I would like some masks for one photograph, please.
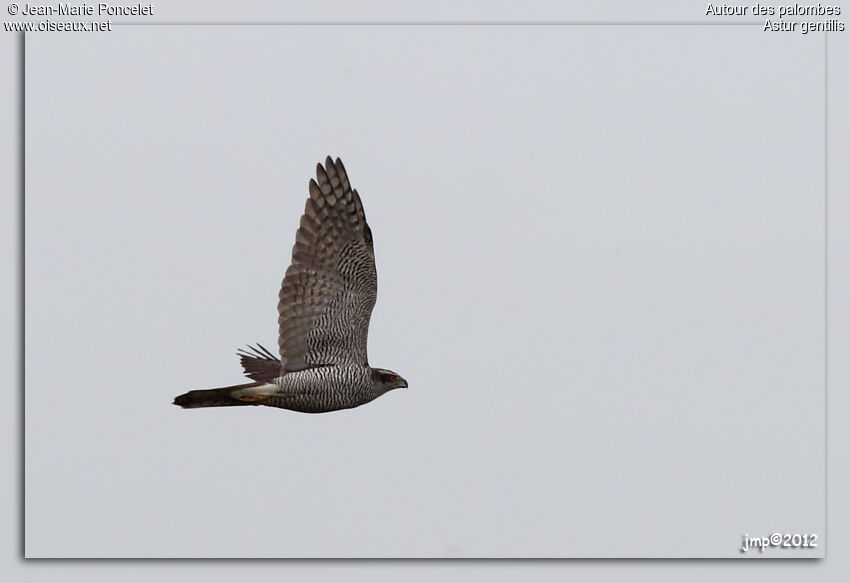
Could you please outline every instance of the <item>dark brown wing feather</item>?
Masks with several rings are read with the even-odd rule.
[[[292,262],[286,272],[279,295],[279,347],[284,372],[331,364],[367,364],[367,340],[369,321],[377,292],[377,281],[371,232],[366,222],[364,210],[358,192],[351,188],[345,169],[339,157],[335,162],[328,156],[323,167],[317,164],[317,181],[311,180],[309,186],[310,197],[307,201],[292,253]]]
[[[267,349],[258,343],[256,347],[248,346],[248,349],[241,349],[237,351],[245,375],[253,380],[263,382],[271,382],[282,374],[282,365],[280,360]]]

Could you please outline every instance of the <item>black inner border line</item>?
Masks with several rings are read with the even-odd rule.
[[[829,201],[828,192],[828,66],[828,33],[824,32],[824,54],[823,65],[824,87],[824,158],[823,162],[824,168],[824,372],[824,507],[824,559],[827,555],[828,531],[828,500],[829,496],[828,473],[828,457],[827,453],[828,445],[828,409],[827,404],[829,391],[828,372],[829,353],[828,330],[829,326],[828,313],[829,300],[828,287],[828,214]]]
[[[19,198],[17,210],[20,230],[18,235],[19,245],[18,259],[19,263],[17,271],[19,284],[17,288],[19,311],[16,320],[19,341],[17,353],[18,361],[18,373],[20,381],[19,400],[20,427],[19,432],[20,446],[18,450],[19,484],[20,491],[18,513],[20,539],[18,545],[20,556],[25,559],[25,501],[26,496],[25,453],[26,446],[25,439],[25,284],[25,175],[26,161],[25,138],[26,88],[25,61],[26,33],[19,33],[18,49],[20,57],[17,63],[16,77],[18,84],[19,116],[17,125],[19,166],[17,176]]]

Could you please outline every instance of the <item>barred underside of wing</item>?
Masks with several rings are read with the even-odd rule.
[[[376,296],[377,284],[372,239],[359,196],[351,187],[341,160],[334,162],[328,157],[324,167],[317,165],[317,181],[310,180],[310,197],[307,201],[292,253],[292,262],[286,272],[279,295],[279,347],[284,372],[331,364],[363,364],[367,362],[366,348],[369,320]]]

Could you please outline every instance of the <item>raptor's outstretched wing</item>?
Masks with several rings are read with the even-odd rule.
[[[310,195],[296,235],[291,264],[286,272],[279,295],[279,347],[284,372],[326,365],[367,364],[367,339],[370,316],[376,300],[377,282],[372,237],[358,193],[352,189],[341,160],[327,157],[324,167],[317,164],[317,181],[311,180],[309,186]]]

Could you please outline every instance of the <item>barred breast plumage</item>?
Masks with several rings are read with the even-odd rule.
[[[297,234],[290,265],[286,272],[279,294],[279,359],[261,345],[239,351],[244,373],[255,382],[217,389],[191,391],[177,397],[173,403],[186,408],[244,405],[263,405],[311,413],[325,412],[355,407],[369,402],[391,389],[407,387],[407,381],[390,370],[369,367],[367,355],[367,339],[370,316],[376,300],[377,282],[372,236],[358,192],[352,189],[342,161],[327,157],[324,167],[317,164],[316,179],[309,182],[309,195]]]

